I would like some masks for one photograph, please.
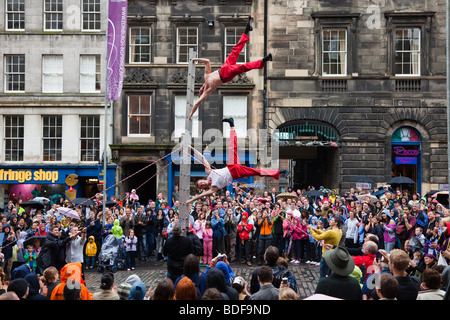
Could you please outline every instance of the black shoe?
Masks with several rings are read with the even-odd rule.
[[[251,24],[251,20],[254,19],[250,16],[249,15],[248,20],[245,31],[243,32],[248,35],[249,32],[253,30],[253,28]]]
[[[234,127],[234,119],[232,118],[225,118],[221,121],[224,122],[226,122],[230,124],[230,127]]]
[[[270,53],[262,59],[263,63],[266,63],[268,61],[272,61],[272,54]]]

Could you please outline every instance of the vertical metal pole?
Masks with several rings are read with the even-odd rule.
[[[448,161],[447,165],[448,169],[448,177],[447,182],[450,191],[450,83],[449,79],[450,71],[450,45],[449,41],[450,31],[450,7],[449,0],[447,0],[446,3],[446,75],[447,107],[447,145]]]
[[[105,225],[105,216],[106,202],[107,194],[106,196],[107,174],[107,147],[108,125],[108,39],[109,17],[109,1],[105,1],[106,7],[106,31],[105,29],[106,34],[105,36],[106,42],[105,59],[106,63],[105,68],[105,94],[104,117],[104,140],[103,163],[103,191],[102,212],[103,210],[102,221],[103,225]]]
[[[190,188],[191,152],[189,146],[191,145],[192,137],[192,121],[189,120],[190,113],[193,107],[195,84],[195,65],[192,60],[196,57],[196,53],[192,47],[189,51],[189,59],[187,83],[186,104],[185,130],[181,137],[181,143],[183,151],[182,161],[180,164],[180,178],[179,182],[180,202],[180,207],[179,212],[182,230],[182,234],[186,235],[189,229],[189,216],[188,207],[186,203],[190,196]]]

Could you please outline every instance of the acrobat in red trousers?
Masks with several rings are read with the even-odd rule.
[[[239,159],[237,151],[237,136],[235,130],[231,128],[230,133],[230,140],[228,148],[228,162],[227,166],[234,180],[239,179],[244,177],[255,176],[269,176],[278,180],[280,172],[279,170],[271,169],[258,169],[245,166],[241,165]]]
[[[239,55],[249,39],[248,35],[243,33],[238,43],[233,47],[231,52],[228,56],[226,60],[224,65],[222,65],[219,71],[220,77],[223,83],[229,82],[236,76],[246,72],[253,69],[260,69],[264,68],[265,64],[261,59],[256,61],[240,64],[236,64]]]

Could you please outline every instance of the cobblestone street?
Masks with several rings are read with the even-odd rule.
[[[167,267],[166,262],[157,262],[152,259],[146,262],[136,260],[136,269],[131,271],[120,270],[115,273],[115,282],[116,286],[125,281],[128,276],[135,274],[139,276],[141,280],[145,283],[147,287],[152,286],[154,289],[160,280],[166,277]],[[289,268],[293,273],[297,281],[298,293],[301,299],[305,298],[312,295],[318,281],[319,267],[305,264],[298,265],[289,265]],[[95,292],[99,291],[101,275],[96,269],[90,269],[85,272],[86,285],[90,292]],[[257,264],[253,264],[250,268],[249,266],[237,263],[231,264],[231,266],[236,276],[241,275],[249,284],[252,272],[259,266]],[[206,267],[200,267],[201,271],[205,271]]]

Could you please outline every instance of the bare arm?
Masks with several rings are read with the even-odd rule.
[[[189,147],[193,150],[197,157],[198,158],[201,160],[203,165],[204,165],[205,168],[205,172],[208,176],[211,172],[211,168],[209,163],[203,155],[202,153],[201,153],[197,150],[191,146]]]
[[[210,61],[209,59],[200,58],[196,58],[192,59],[193,62],[197,62],[195,61],[205,64],[205,73],[207,74],[211,73],[211,68]]]
[[[198,195],[186,201],[186,205],[187,204],[191,203],[206,196],[209,196],[219,191],[217,187],[215,186],[211,186],[211,188],[209,190],[205,191]]]

